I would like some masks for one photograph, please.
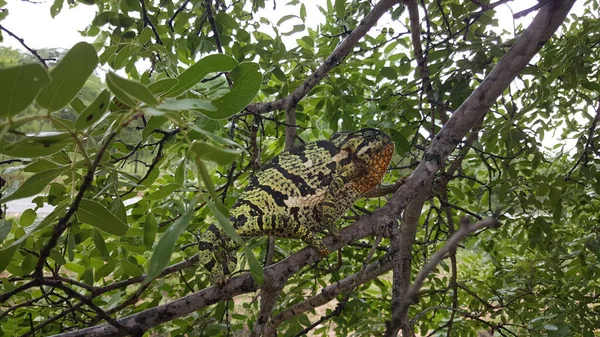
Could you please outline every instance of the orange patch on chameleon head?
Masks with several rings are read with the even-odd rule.
[[[375,187],[380,183],[383,176],[384,175],[393,155],[394,149],[394,144],[390,143],[381,151],[375,155],[371,158],[368,165],[369,169],[368,175],[361,179],[354,182],[355,187],[361,194],[369,191]]]

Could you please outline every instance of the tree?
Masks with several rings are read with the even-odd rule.
[[[258,1],[97,2],[98,14],[84,34],[97,37],[95,44],[77,43],[49,73],[38,64],[1,69],[0,88],[3,166],[27,178],[19,187],[9,182],[0,202],[33,195],[38,203],[56,206],[43,220],[33,209],[0,224],[1,328],[4,335],[141,335],[146,331],[176,335],[228,335],[234,332],[268,336],[378,334],[473,336],[482,329],[495,336],[591,336],[600,328],[598,298],[600,137],[597,126],[600,115],[598,0],[586,1],[581,16],[567,15],[574,1],[544,0],[514,17],[536,16],[526,28],[516,23],[511,33],[498,27],[497,9],[509,1],[362,2],[337,0],[319,4],[312,11],[307,3],[288,1],[297,13],[274,22],[260,14],[281,3]],[[330,251],[339,251],[322,260],[318,252],[293,240],[254,239],[247,243],[240,269],[224,286],[209,286],[207,273],[197,264],[196,241],[210,223],[228,228],[227,211],[259,165],[295,142],[322,139],[339,130],[353,130],[366,126],[382,129],[393,137],[397,151],[384,185],[359,202],[343,220],[340,240],[324,239]],[[77,94],[99,63],[107,67],[106,88],[90,103],[83,103]],[[49,120],[57,132],[51,135],[23,135],[18,129],[36,120]],[[60,120],[55,114],[69,104],[79,115],[73,123]],[[46,113],[32,116],[19,115],[31,103]],[[141,161],[142,174],[124,170],[124,164]],[[325,21],[315,29],[305,26],[319,13]],[[53,16],[61,10],[62,1],[54,2]]]

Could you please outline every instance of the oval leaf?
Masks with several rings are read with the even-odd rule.
[[[101,204],[95,201],[87,199],[82,199],[76,212],[77,215],[80,221],[91,225],[111,234],[121,236],[125,235],[128,229],[127,224],[122,221]]]
[[[96,247],[101,254],[102,258],[106,261],[108,260],[110,256],[105,243],[104,239],[99,231],[94,231],[93,240]]]
[[[213,72],[218,72],[229,71],[238,65],[238,62],[230,56],[223,54],[212,54],[214,55],[209,55],[203,58],[186,70],[177,78],[179,82],[164,96],[169,97],[174,97],[178,96],[195,85],[207,75]]]
[[[17,241],[13,242],[10,246],[6,247],[0,249],[0,272],[4,271],[9,264],[13,261],[13,257],[15,253],[19,247],[28,235],[18,239]]]
[[[262,75],[259,70],[259,65],[255,63],[242,63],[229,74],[234,84],[229,93],[212,101],[213,105],[217,107],[217,111],[210,111],[199,108],[196,109],[210,118],[217,119],[223,119],[228,118],[239,112],[249,104],[254,98],[258,92],[262,83]]]
[[[143,238],[144,244],[147,249],[151,249],[154,243],[156,236],[158,225],[157,221],[155,217],[152,213],[148,213],[146,217],[144,227]]]
[[[243,152],[241,149],[234,149],[216,146],[210,143],[202,141],[194,141],[192,145],[191,149],[199,158],[204,159],[215,162],[221,165],[227,165],[231,163],[236,160],[239,155]]]
[[[98,121],[99,121],[106,111],[110,102],[110,94],[107,90],[103,90],[91,104],[79,115],[74,124],[75,130],[83,130],[91,126]]]
[[[28,179],[13,193],[0,199],[0,203],[5,203],[9,201],[28,197],[36,195],[42,191],[49,183],[65,171],[68,168],[64,168],[60,168],[48,170],[35,174]]]
[[[193,216],[195,206],[198,201],[197,196],[190,204],[182,216],[165,231],[156,245],[153,253],[150,259],[147,274],[143,283],[147,283],[159,275],[167,266],[169,262],[177,240],[186,229]]]
[[[0,117],[11,117],[16,115],[25,109],[33,101],[40,90],[50,82],[50,78],[44,68],[39,64],[28,64],[2,69],[0,69]]]
[[[252,277],[256,283],[260,285],[264,283],[264,272],[262,267],[258,261],[257,260],[251,249],[246,245],[245,244],[244,249],[245,255],[249,264],[250,268],[250,272]]]
[[[96,67],[98,63],[97,53],[91,44],[84,42],[80,42],[70,49],[57,66],[50,71],[51,82],[40,93],[37,98],[37,103],[42,107],[50,111],[56,111],[64,107],[72,101]]]
[[[135,100],[130,96],[126,93],[118,86],[113,82],[111,76],[110,78],[107,73],[106,79],[106,83],[109,89],[116,97],[116,98],[124,104],[130,106],[128,107],[133,107],[137,106],[137,101]]]
[[[155,200],[162,199],[168,196],[180,187],[180,185],[176,184],[168,184],[166,185],[159,188],[159,189],[152,193],[147,196],[148,201],[149,200]]]
[[[189,110],[198,109],[202,111],[209,111],[214,112],[218,109],[213,105],[211,101],[204,99],[183,99],[179,100],[172,100],[166,101],[156,107],[160,109],[180,111],[181,110]]]
[[[29,137],[17,142],[8,144],[4,144],[0,142],[0,153],[11,156],[21,158],[33,158],[45,156],[53,154],[61,150],[71,143],[71,136],[67,133],[60,133],[55,135],[45,136],[39,136]]]
[[[125,93],[131,97],[145,103],[150,106],[154,106],[158,104],[157,100],[146,86],[138,82],[123,78],[119,76],[112,72],[107,73],[107,79],[111,81],[111,82]]]
[[[155,95],[161,95],[167,92],[173,88],[179,81],[175,78],[165,78],[167,79],[162,79],[152,83],[148,86],[148,89]]]

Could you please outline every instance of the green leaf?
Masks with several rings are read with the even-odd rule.
[[[109,261],[105,264],[97,269],[95,271],[94,277],[96,281],[98,281],[104,277],[108,276],[109,275],[113,272],[116,267],[118,260],[114,259]]]
[[[142,132],[142,136],[145,140],[154,130],[159,128],[161,126],[166,122],[168,121],[168,119],[164,117],[160,116],[152,116],[148,121],[146,125],[146,126]]]
[[[276,24],[278,26],[280,26],[287,21],[291,19],[298,18],[300,18],[296,15],[286,15],[282,17],[281,17]]]
[[[168,184],[166,185],[161,187],[157,190],[149,195],[147,197],[148,200],[157,200],[162,199],[167,197],[171,194],[176,190],[181,187],[180,185],[176,184]]]
[[[127,223],[127,214],[125,206],[123,202],[120,197],[115,197],[117,198],[112,199],[107,208],[111,213],[112,214],[118,217],[123,223]]]
[[[125,45],[122,49],[118,51],[115,57],[112,65],[111,65],[114,70],[118,70],[118,69],[122,68],[125,62],[131,56],[134,51],[132,47],[129,45]]]
[[[138,40],[140,44],[144,45],[145,44],[149,42],[153,34],[153,33],[150,27],[147,27],[143,29],[141,34],[140,35]]]
[[[210,139],[219,144],[241,148],[243,148],[239,144],[234,141],[227,138],[222,137],[211,132],[205,130],[194,125],[189,125],[190,131],[188,131],[188,137],[191,139],[196,139],[195,134],[196,132]]]
[[[68,262],[64,264],[64,267],[69,270],[78,274],[82,273],[85,271],[85,267],[82,266],[78,264],[70,262]]]
[[[0,203],[5,203],[9,201],[28,197],[36,195],[42,191],[50,182],[67,170],[66,166],[61,168],[53,169],[45,171],[35,174],[28,179],[13,193],[0,199]]]
[[[306,8],[304,4],[302,2],[300,9],[300,17],[303,22],[305,21],[307,14]]]
[[[116,216],[111,213],[108,209],[98,202],[86,198],[82,199],[76,212],[76,214],[80,221],[91,225],[111,234],[119,236],[125,235],[128,229],[128,225],[122,221]]]
[[[164,96],[169,97],[174,97],[178,96],[195,85],[207,75],[213,72],[220,72],[229,71],[238,65],[238,62],[230,56],[223,54],[215,54],[204,57],[185,71],[177,78],[179,82]]]
[[[396,151],[399,155],[403,155],[410,150],[410,143],[406,138],[406,137],[396,130],[390,128],[389,132],[392,139],[395,144],[395,149]]]
[[[297,25],[293,25],[292,29],[290,31],[284,32],[280,35],[286,36],[290,36],[296,33],[298,33],[304,31],[306,27],[305,26],[304,24],[301,24]]]
[[[50,9],[51,17],[54,18],[59,14],[62,9],[64,2],[64,0],[55,0],[53,4]]]
[[[107,79],[129,96],[142,102],[150,106],[154,106],[158,104],[157,100],[146,86],[138,82],[126,79],[119,76],[112,72],[107,73]]]
[[[186,110],[191,110],[196,109],[204,111],[210,111],[212,112],[217,111],[217,107],[214,106],[211,101],[204,99],[200,99],[195,98],[195,99],[168,100],[155,107],[158,109],[161,109],[177,111]]]
[[[11,228],[12,230],[13,220],[11,219],[0,219],[0,243],[2,243],[6,238],[10,232]]]
[[[26,166],[23,170],[25,172],[37,173],[45,170],[57,168],[60,166],[46,159],[39,159]]]
[[[107,90],[103,90],[89,106],[79,115],[74,124],[75,130],[83,130],[91,126],[95,123],[100,120],[108,108],[110,101],[110,94]]]
[[[37,136],[29,137],[17,142],[8,144],[4,144],[0,141],[0,153],[10,156],[21,158],[35,158],[53,154],[61,150],[71,143],[72,145],[72,139],[69,133],[57,133],[49,136]]]
[[[199,158],[215,162],[221,165],[227,165],[231,163],[237,159],[239,155],[243,152],[241,149],[232,149],[223,147],[219,147],[207,142],[201,141],[194,141],[192,144],[191,149]]]
[[[346,13],[346,1],[344,0],[335,0],[335,9],[337,16],[339,19],[343,19],[345,17]]]
[[[379,77],[384,77],[391,80],[396,80],[398,79],[398,75],[395,69],[390,67],[382,67],[379,72]]]
[[[256,283],[260,285],[264,283],[264,272],[262,267],[258,261],[257,260],[251,249],[246,245],[245,244],[244,249],[245,255],[248,261],[250,268],[250,272],[252,277]]]
[[[123,103],[131,107],[134,107],[138,105],[136,100],[135,100],[130,96],[126,93],[118,86],[112,81],[111,77],[107,74],[106,79],[106,83],[109,89],[116,97],[119,100]]]
[[[115,54],[119,47],[118,45],[111,45],[113,46],[106,47],[99,57],[99,62],[102,66],[103,65],[108,61],[111,56]]]
[[[20,238],[16,241],[7,247],[0,249],[0,272],[4,271],[9,264],[13,261],[13,258],[14,254],[19,247],[25,239],[26,238],[25,236]]]
[[[159,275],[168,265],[177,240],[186,229],[193,216],[195,206],[200,198],[195,197],[181,217],[166,230],[156,245],[148,266],[147,274],[143,283],[148,283]]]
[[[10,117],[15,116],[29,106],[33,101],[41,89],[50,82],[50,77],[44,68],[39,63],[35,63],[0,69],[0,117]]]
[[[99,231],[94,231],[94,235],[93,240],[96,247],[99,251],[100,252],[103,259],[107,261],[110,257],[109,253],[107,249],[106,244],[104,239]]]
[[[138,265],[134,264],[127,260],[123,259],[120,260],[121,267],[126,275],[130,276],[131,277],[138,277],[142,275],[143,274],[143,270]]]
[[[58,64],[57,66],[50,71],[51,83],[44,87],[37,97],[37,103],[42,107],[50,111],[56,111],[64,107],[71,102],[85,83],[87,79],[95,69],[98,63],[98,58],[95,49],[91,44],[84,42],[80,42],[71,49]]]
[[[145,220],[143,238],[144,244],[147,249],[151,249],[153,245],[156,238],[157,228],[158,226],[157,221],[153,213],[148,213]]]
[[[24,211],[19,219],[19,225],[24,228],[28,227],[34,222],[37,217],[37,214],[33,209],[29,208]]]
[[[213,105],[217,107],[217,111],[212,111],[196,108],[208,117],[215,119],[223,119],[228,118],[239,112],[249,104],[255,97],[259,90],[262,83],[262,75],[259,70],[259,65],[255,63],[242,63],[230,72],[229,76],[234,84],[229,93],[212,101]]]
[[[159,96],[171,90],[174,86],[178,84],[180,82],[175,78],[167,78],[151,83],[148,87],[148,88],[152,93],[153,94]]]

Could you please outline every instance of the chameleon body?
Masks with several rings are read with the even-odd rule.
[[[375,129],[364,129],[354,132],[335,133],[330,139],[304,144],[283,152],[271,159],[251,178],[250,182],[230,211],[230,220],[241,237],[249,237],[271,235],[279,237],[300,239],[320,252],[325,256],[328,252],[321,239],[315,235],[319,232],[326,229],[331,235],[338,236],[338,230],[335,223],[354,203],[359,197],[379,184],[388,166],[394,151],[394,145],[389,136]],[[236,267],[236,255],[239,247],[230,238],[213,224],[204,232],[199,244],[199,252],[200,262],[210,271],[213,284],[225,282],[224,275],[231,273]]]

